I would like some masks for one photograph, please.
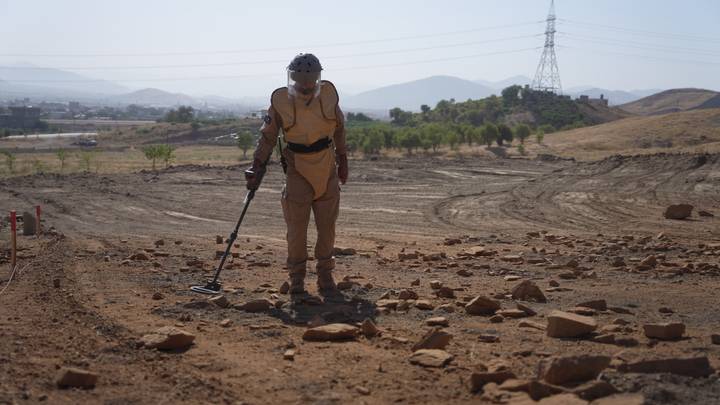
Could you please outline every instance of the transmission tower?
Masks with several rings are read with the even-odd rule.
[[[535,90],[553,92],[557,94],[561,94],[562,90],[554,44],[555,46],[554,38],[556,31],[555,27],[556,19],[554,5],[554,0],[551,0],[550,10],[547,18],[547,22],[545,34],[545,42],[544,49],[539,62],[531,87]]]

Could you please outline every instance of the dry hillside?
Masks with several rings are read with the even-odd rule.
[[[559,132],[546,136],[542,147],[533,142],[527,149],[532,153],[546,153],[586,160],[600,159],[615,154],[647,154],[670,151],[687,152],[707,152],[720,151],[720,108],[690,111],[654,116],[646,116],[632,117],[600,125]]]
[[[673,89],[658,93],[627,104],[622,105],[619,107],[631,113],[641,115],[654,115],[705,108],[720,107],[720,93],[714,91],[702,89],[687,88],[685,89]]]

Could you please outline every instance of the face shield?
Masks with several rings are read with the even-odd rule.
[[[287,88],[290,95],[303,97],[318,96],[320,92],[321,82],[321,72],[297,72],[288,70],[287,74],[288,80]]]

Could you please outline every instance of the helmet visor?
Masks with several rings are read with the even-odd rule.
[[[288,89],[290,94],[294,96],[299,95],[309,96],[312,95],[318,95],[320,90],[321,82],[321,72],[302,72],[288,71]]]

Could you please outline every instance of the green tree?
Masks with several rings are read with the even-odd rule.
[[[521,100],[519,96],[521,92],[522,87],[518,85],[513,85],[503,89],[501,93],[504,105],[508,107],[512,107],[520,104]]]
[[[544,140],[545,133],[542,129],[538,129],[536,133],[536,140],[538,144],[542,145]]]
[[[164,145],[160,145],[161,152],[160,153],[160,157],[165,164],[165,168],[168,168],[170,164],[174,161],[175,157],[174,153],[175,149],[174,147],[166,144],[162,144]]]
[[[367,155],[374,154],[379,154],[384,142],[384,137],[377,129],[373,128],[368,131],[365,136],[362,143],[363,153]]]
[[[521,144],[524,144],[525,139],[529,137],[531,132],[529,127],[525,124],[521,124],[516,127],[515,132],[516,137],[519,139]]]
[[[164,158],[165,150],[164,145],[150,145],[142,148],[144,155],[147,159],[152,161],[152,170],[156,170],[156,161]]]
[[[420,146],[420,138],[416,131],[410,129],[406,129],[400,133],[399,138],[399,145],[407,150],[408,155],[412,155],[414,149]]]
[[[454,150],[456,149],[458,144],[459,144],[459,138],[456,132],[452,131],[445,134],[445,142],[450,145],[451,149]]]
[[[522,143],[517,146],[517,148],[519,153],[523,156],[527,155],[526,154],[526,151],[524,145]]]
[[[498,128],[493,124],[488,123],[482,128],[481,135],[481,139],[482,143],[486,144],[488,148],[492,146],[492,143],[496,141],[499,135]]]
[[[389,111],[390,118],[393,124],[402,125],[400,126],[409,124],[412,118],[412,113],[401,109],[396,107]]]
[[[502,146],[504,141],[511,145],[513,138],[513,131],[508,125],[504,124],[500,124],[496,127],[498,128],[499,135],[497,139],[497,145]]]
[[[63,149],[60,149],[56,151],[56,155],[59,161],[61,166],[60,169],[61,173],[63,171],[65,166],[65,162],[67,158],[67,151]]]
[[[239,148],[243,150],[243,159],[245,159],[247,151],[254,145],[255,141],[254,137],[250,131],[242,131],[238,133],[237,143]]]
[[[9,173],[14,173],[15,164],[16,158],[15,154],[12,153],[8,151],[3,151],[1,152],[5,157],[5,162],[6,166],[8,169]]]
[[[90,172],[91,168],[91,164],[94,158],[94,152],[90,151],[81,151],[79,155],[80,165],[81,169],[82,169],[86,172]]]

